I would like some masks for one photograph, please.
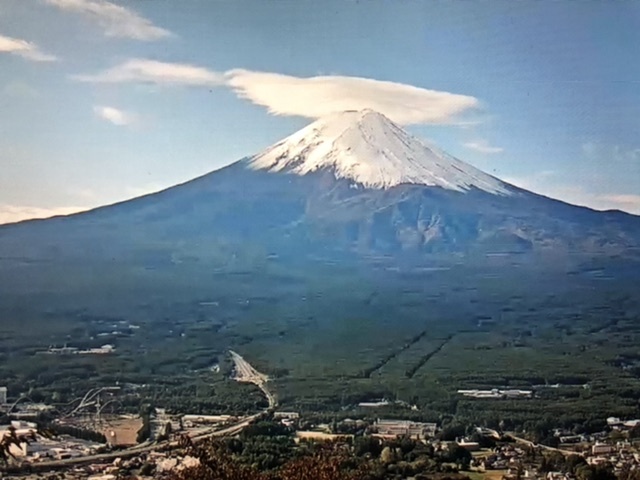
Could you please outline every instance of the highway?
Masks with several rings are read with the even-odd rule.
[[[28,464],[28,468],[35,470],[50,470],[92,463],[100,463],[113,460],[117,458],[126,459],[141,454],[157,450],[169,448],[177,448],[181,440],[167,440],[162,442],[152,443],[146,443],[129,449],[62,460],[58,460]],[[212,431],[204,433],[198,435],[190,436],[192,442],[196,443],[209,438],[222,437],[236,435],[264,413],[263,412],[246,417],[237,423],[219,430]]]
[[[277,405],[276,397],[267,388],[268,377],[255,369],[241,356],[235,352],[229,351],[235,364],[236,370],[236,381],[252,383],[259,387],[265,395],[269,403],[269,407],[263,411],[244,418],[234,424],[218,430],[209,431],[200,434],[190,435],[191,441],[195,443],[211,438],[223,437],[236,435],[261,416]],[[52,470],[94,463],[103,463],[107,461],[112,461],[118,458],[125,459],[156,450],[176,448],[181,444],[179,440],[170,440],[154,443],[145,443],[128,449],[100,454],[91,455],[68,459],[26,464],[24,469],[29,469],[33,471]]]
[[[538,443],[536,443],[518,436],[511,432],[506,432],[505,435],[515,440],[516,442],[521,443],[534,448],[538,447],[549,451],[553,451],[558,452],[565,456],[571,456],[575,455],[584,456],[583,453],[553,447]]]
[[[230,354],[235,365],[236,370],[235,379],[240,382],[252,383],[259,387],[265,395],[269,403],[269,408],[273,408],[277,405],[277,401],[274,395],[269,390],[267,386],[268,378],[267,376],[259,372],[247,362],[244,358],[234,351],[230,350]]]

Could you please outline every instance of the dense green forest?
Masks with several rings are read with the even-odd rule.
[[[167,272],[142,270],[87,272],[84,266],[67,267],[66,274],[46,265],[27,294],[23,284],[0,292],[0,376],[13,399],[21,395],[62,406],[98,385],[121,385],[118,402],[109,408],[137,411],[142,402],[186,413],[243,413],[263,409],[267,403],[257,388],[232,381],[229,348],[239,352],[259,370],[269,375],[282,408],[331,414],[337,417],[383,415],[437,421],[468,421],[506,429],[566,427],[577,431],[598,428],[607,417],[639,418],[640,378],[640,312],[639,269],[624,260],[568,265],[560,259],[493,259],[480,263],[434,261],[428,266],[397,269],[386,266],[384,259],[350,268],[320,263],[314,267],[284,268],[267,262],[251,269],[242,265],[212,270],[178,266]],[[476,399],[460,396],[457,389],[523,388],[535,391],[533,398]],[[108,355],[52,355],[40,353],[52,346],[95,347],[113,343],[116,352]],[[385,399],[393,403],[377,411],[359,408],[357,403]]]

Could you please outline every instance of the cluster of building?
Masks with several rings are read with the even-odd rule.
[[[415,411],[419,410],[416,404],[412,405],[408,403],[401,400],[389,401],[391,400],[383,399],[382,400],[359,402],[357,406],[360,408],[364,408],[368,409],[373,408],[380,408],[389,406],[393,406],[405,408]]]
[[[472,389],[462,389],[457,391],[457,393],[467,397],[482,399],[521,398],[533,398],[533,390],[511,389],[501,389],[495,388],[490,390]]]
[[[276,411],[273,415],[274,420],[279,420],[284,425],[288,427],[294,427],[299,422],[300,416],[298,412],[280,411]]]
[[[273,415],[274,420],[278,421],[282,424],[296,430],[295,435],[298,440],[316,440],[339,441],[352,438],[357,434],[365,433],[383,439],[394,439],[400,437],[406,437],[420,441],[425,441],[434,437],[437,431],[437,423],[418,422],[409,420],[385,419],[378,419],[373,422],[368,420],[347,418],[331,425],[325,424],[310,425],[304,422],[300,423],[300,414],[296,412],[282,411],[276,411]]]
[[[626,471],[640,471],[640,446],[627,441],[614,442],[610,440],[607,431],[601,435],[594,435],[601,440],[596,440],[583,438],[582,442],[569,444],[557,449],[544,447],[544,450],[560,452],[564,456],[577,455],[583,458],[589,466],[605,464],[613,467],[614,473],[619,474]],[[472,467],[480,471],[493,470],[501,470],[506,472],[502,480],[512,480],[526,478],[540,480],[576,480],[571,475],[565,472],[548,472],[540,470],[540,456],[531,456],[528,450],[516,444],[506,443],[496,447],[490,454],[476,457],[472,461]]]
[[[640,419],[624,420],[619,419],[621,418],[613,417],[607,418],[607,423],[609,427],[615,430],[619,430],[632,429],[640,426]]]
[[[105,344],[100,347],[94,348],[84,349],[80,349],[76,347],[62,346],[64,347],[50,347],[45,351],[39,353],[58,355],[88,354],[110,354],[115,352],[115,347],[111,344]]]
[[[17,442],[9,444],[9,452],[13,457],[30,462],[36,462],[47,459],[61,460],[94,454],[102,445],[98,443],[77,439],[63,435],[59,436],[54,439],[45,438],[36,434],[37,426],[35,423],[14,420],[8,425],[0,426],[0,440],[9,437],[14,437],[18,439]]]
[[[17,401],[11,404],[8,401],[8,388],[5,386],[0,386],[0,410],[6,413],[11,412],[11,417],[18,420],[34,420],[44,413],[53,409],[54,407],[47,404],[30,402],[28,403],[19,403],[19,401],[26,397],[19,397]]]
[[[585,458],[590,465],[609,464],[613,466],[616,473],[628,470],[640,470],[640,449],[633,445],[627,441],[620,441],[615,443],[597,442],[591,446],[590,450],[584,453]]]
[[[437,424],[435,423],[416,422],[407,420],[392,420],[378,419],[373,426],[375,431],[379,436],[391,438],[395,438],[399,436],[404,437],[408,437],[417,440],[422,440],[433,437],[437,430]]]
[[[230,415],[212,415],[190,414],[185,414],[180,417],[183,426],[187,428],[191,428],[199,426],[205,425],[209,426],[213,424],[223,424],[234,421],[238,418]]]
[[[474,458],[470,465],[480,471],[495,470],[512,470],[516,468],[524,468],[523,477],[531,478],[538,470],[532,465],[527,465],[524,459],[526,454],[525,449],[513,444],[506,444],[495,447],[490,454],[482,457]]]
[[[11,417],[20,420],[35,420],[40,417],[43,413],[48,412],[54,410],[55,407],[42,403],[31,403],[20,403],[11,413]]]

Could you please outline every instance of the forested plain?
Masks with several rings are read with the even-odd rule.
[[[257,369],[269,375],[281,407],[333,418],[361,416],[391,416],[437,421],[445,425],[470,422],[508,429],[537,429],[543,432],[562,426],[581,431],[600,429],[606,417],[640,418],[640,288],[639,264],[615,257],[598,260],[527,256],[445,259],[433,257],[419,265],[391,262],[383,257],[342,265],[321,260],[283,266],[277,257],[215,266],[180,264],[158,267],[151,265],[67,265],[1,266],[4,289],[0,294],[0,377],[14,399],[21,395],[62,406],[95,386],[121,385],[115,409],[136,411],[143,402],[185,413],[243,413],[264,408],[266,402],[257,388],[232,381],[228,349],[236,350]],[[501,399],[476,399],[460,396],[458,389],[520,388],[534,391],[533,398]],[[51,346],[94,347],[113,343],[116,352],[108,355],[55,355],[43,353]],[[391,400],[391,405],[374,411],[357,407],[359,401]]]

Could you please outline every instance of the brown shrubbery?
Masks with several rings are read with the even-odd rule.
[[[414,468],[421,462],[391,464],[370,454],[358,455],[350,445],[335,443],[310,445],[298,454],[287,458],[279,467],[268,470],[261,470],[256,464],[249,465],[240,461],[226,443],[214,441],[203,445],[187,447],[184,453],[199,459],[201,465],[186,469],[171,476],[170,480],[387,480],[405,477],[409,474],[416,479],[447,480],[468,480],[468,477],[453,472],[447,473],[440,472],[421,464],[422,468]]]
[[[373,474],[374,465],[364,460],[357,460],[341,447],[337,445],[324,446],[315,448],[313,452],[298,458],[290,459],[277,469],[266,472],[262,472],[251,466],[244,465],[233,458],[231,453],[225,445],[215,442],[203,446],[191,447],[189,454],[199,459],[200,465],[194,468],[186,469],[176,474],[172,480],[352,480],[381,479],[385,477]]]

